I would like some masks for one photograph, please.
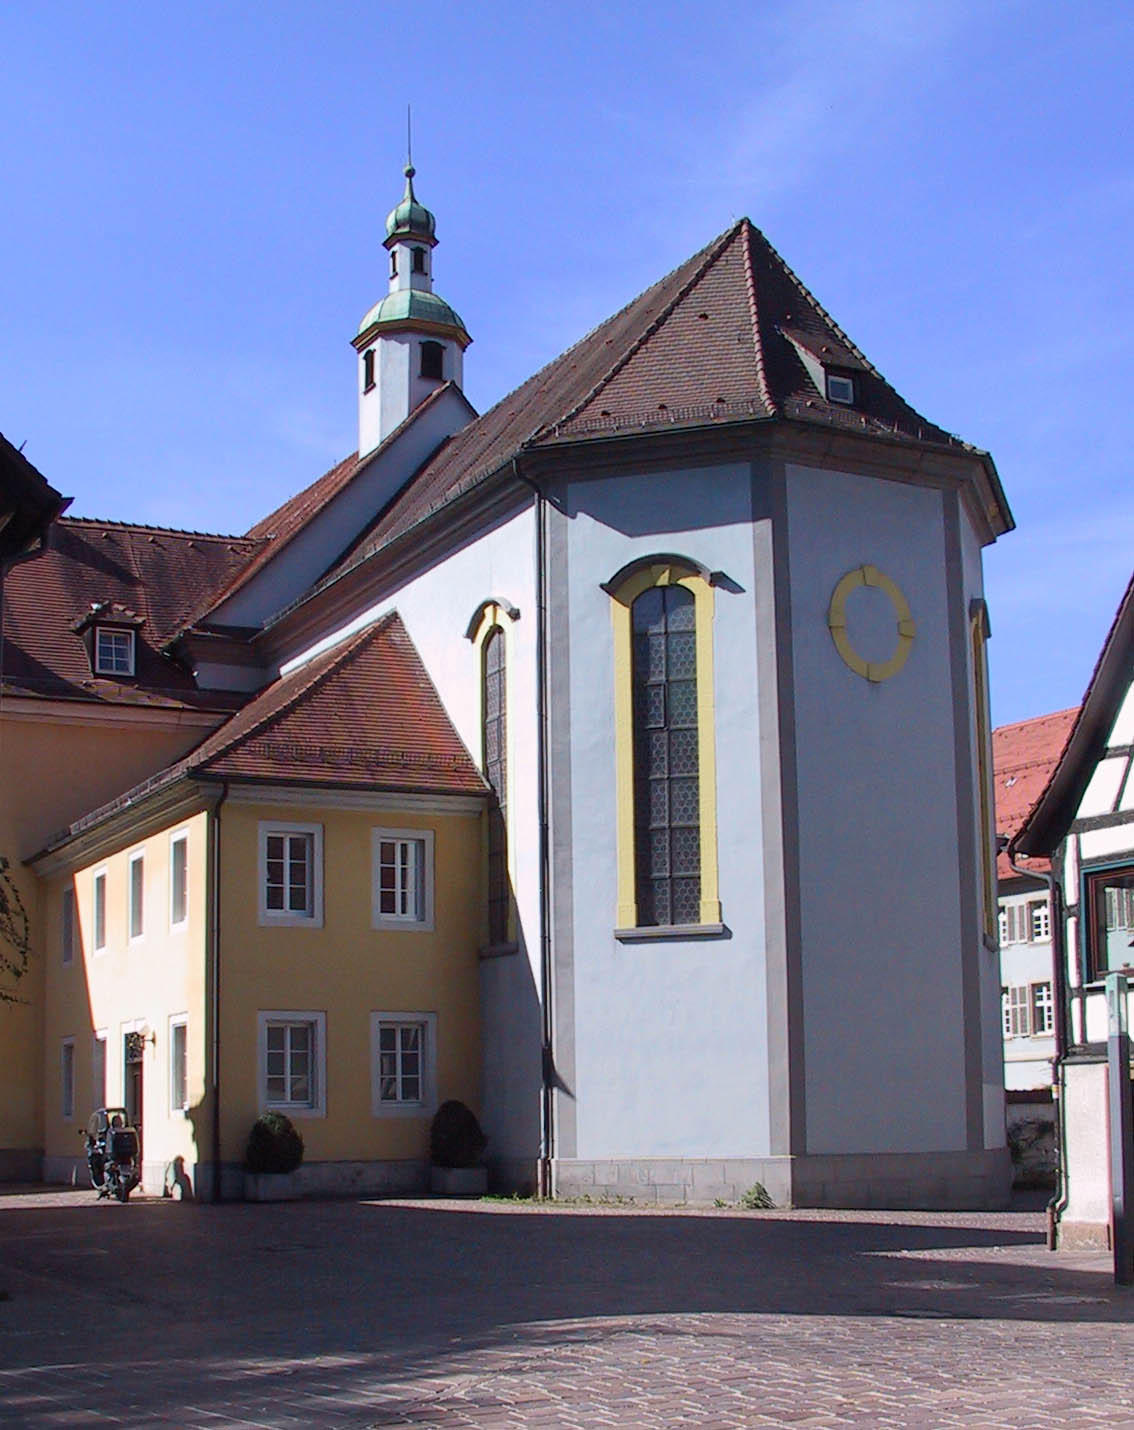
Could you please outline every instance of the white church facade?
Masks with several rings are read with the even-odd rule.
[[[732,1201],[759,1181],[781,1205],[996,1205],[1008,1194],[981,549],[1013,526],[991,458],[917,415],[744,219],[478,418],[460,390],[468,330],[432,287],[436,226],[407,173],[406,196],[388,219],[389,290],[358,327],[359,450],[247,534],[258,545],[164,641],[200,689],[251,702],[396,613],[444,712],[484,781],[478,866],[484,908],[475,956],[480,1064],[471,1083],[498,1185],[641,1200]],[[284,807],[314,765],[360,770],[369,760],[346,686],[340,716],[273,751],[277,766],[257,776]],[[91,820],[55,846],[43,870],[91,831]],[[308,1023],[333,1048],[335,1014]],[[402,751],[403,768],[439,757]],[[330,1075],[321,1117],[335,1117]],[[121,805],[92,819],[123,819]]]

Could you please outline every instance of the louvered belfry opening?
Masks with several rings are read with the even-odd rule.
[[[633,717],[635,764],[635,832],[637,913],[639,926],[694,924],[699,921],[701,899],[698,738],[695,605],[691,591],[679,585],[650,588],[637,597],[632,606],[633,654]]]
[[[494,794],[488,813],[488,907],[490,944],[497,945],[507,943],[509,902],[506,826],[507,773],[506,766],[506,739],[507,733],[505,644],[503,632],[497,625],[490,632],[483,644],[483,732],[485,776]]]

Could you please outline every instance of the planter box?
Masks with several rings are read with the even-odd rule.
[[[282,1201],[298,1199],[300,1192],[294,1173],[278,1174],[261,1173],[257,1174],[244,1172],[244,1197],[245,1201],[264,1202]]]
[[[431,1191],[436,1194],[453,1197],[483,1195],[487,1189],[487,1171],[486,1167],[460,1168],[448,1168],[433,1166],[431,1170]]]

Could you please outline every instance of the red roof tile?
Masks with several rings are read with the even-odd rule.
[[[261,543],[245,538],[187,532],[87,519],[60,518],[49,528],[44,553],[6,573],[3,588],[3,625],[0,634],[0,683],[7,694],[134,704],[203,706],[228,710],[239,702],[238,698],[199,692],[189,672],[162,653],[162,646],[190,610],[252,557]],[[93,676],[83,637],[74,628],[96,603],[137,614],[136,678],[122,681]]]
[[[1012,837],[1020,829],[1055,768],[1079,712],[1078,707],[996,728],[992,734],[996,824],[997,833]],[[1018,877],[1003,852],[998,858],[997,872],[1000,880]],[[1047,859],[1035,858],[1027,861],[1025,867],[1045,873],[1050,867]]]
[[[779,416],[901,440],[939,443],[960,450],[974,450],[922,417],[902,399],[836,325],[762,235],[744,219],[581,340],[442,446],[331,574],[340,574],[497,470],[525,448],[547,446],[565,440],[679,426],[711,426],[725,420],[773,418]],[[852,370],[857,388],[853,409],[829,402],[812,382],[796,343],[834,367]]]
[[[399,616],[395,612],[339,646],[274,682],[188,757],[187,766],[200,775],[327,786],[474,794],[485,793],[485,782],[452,725]]]
[[[396,611],[282,677],[262,691],[188,755],[80,819],[54,837],[46,848],[55,848],[184,777],[359,790],[484,796],[489,788],[455,730]]]

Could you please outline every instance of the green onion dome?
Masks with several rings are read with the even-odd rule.
[[[410,164],[405,167],[406,186],[402,200],[387,216],[386,225],[387,242],[395,239],[416,238],[432,244],[436,242],[434,214],[416,200],[413,188],[414,167]]]

